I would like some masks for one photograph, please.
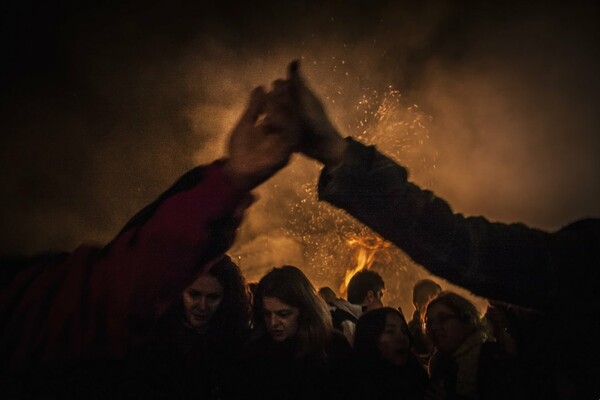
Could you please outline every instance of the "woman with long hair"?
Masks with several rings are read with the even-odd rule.
[[[429,302],[426,308],[424,322],[426,331],[433,343],[435,350],[429,364],[429,370],[433,383],[443,388],[448,399],[502,399],[515,398],[516,381],[514,374],[514,364],[511,356],[502,346],[491,339],[488,333],[488,329],[475,305],[467,299],[453,292],[443,291]]]
[[[238,267],[226,254],[220,261],[210,267],[195,280],[193,284],[186,288],[182,294],[182,303],[184,314],[184,324],[199,333],[203,333],[212,340],[228,340],[241,341],[249,333],[250,311],[250,304],[248,292],[243,275]]]
[[[147,387],[153,397],[162,393],[173,398],[234,398],[231,389],[233,384],[232,378],[241,358],[243,347],[249,337],[250,315],[250,304],[244,279],[238,266],[225,254],[219,261],[205,268],[192,284],[183,291],[179,301],[171,307],[159,321],[148,344],[145,358],[146,370],[150,367],[150,376],[154,378]]]
[[[251,371],[250,393],[252,397],[267,398],[285,397],[302,398],[331,395],[339,395],[344,390],[343,379],[344,368],[351,355],[350,345],[342,334],[333,329],[330,313],[325,303],[318,295],[314,287],[302,271],[295,267],[287,265],[279,268],[274,268],[261,279],[256,289],[253,307],[253,319],[254,329],[253,338],[248,349]]]
[[[355,368],[355,398],[384,399],[397,398],[408,399],[423,399],[431,385],[426,370],[417,357],[411,351],[412,339],[403,314],[395,308],[385,307],[369,311],[362,315],[357,323],[354,340]]]

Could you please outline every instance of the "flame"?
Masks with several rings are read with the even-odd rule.
[[[377,253],[381,250],[389,247],[390,243],[385,241],[379,236],[358,236],[345,240],[350,247],[356,248],[355,257],[356,262],[355,267],[346,270],[344,281],[340,287],[339,292],[342,297],[346,297],[348,285],[354,275],[364,269],[370,269],[376,259]]]

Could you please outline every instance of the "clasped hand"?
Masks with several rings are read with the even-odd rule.
[[[236,186],[243,190],[250,190],[269,178],[287,164],[293,152],[298,151],[329,166],[335,165],[341,161],[346,147],[346,143],[330,121],[320,100],[306,85],[299,72],[299,63],[295,61],[288,66],[288,79],[274,81],[272,90],[267,94],[261,86],[253,90],[248,106],[230,135],[228,146],[228,157],[224,168]]]

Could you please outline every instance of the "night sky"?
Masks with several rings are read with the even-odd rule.
[[[599,12],[593,2],[501,1],[340,1],[304,2],[226,1],[210,2],[119,2],[115,5],[92,2],[13,1],[3,4],[1,34],[2,135],[0,147],[2,200],[0,250],[2,254],[31,254],[48,250],[71,250],[83,242],[107,243],[132,214],[154,198],[187,169],[223,156],[226,136],[254,87],[284,76],[287,62],[301,58],[303,72],[344,134],[358,136],[409,167],[414,180],[448,200],[456,211],[504,222],[523,222],[535,228],[554,230],[575,219],[600,215],[600,145]],[[232,251],[253,280],[277,263],[314,263],[316,230],[335,234],[337,214],[313,201],[319,166],[296,157],[290,166],[259,191],[260,200],[253,206]],[[305,266],[316,282],[337,285],[342,268],[333,276],[320,266]],[[419,268],[406,283],[424,275]]]

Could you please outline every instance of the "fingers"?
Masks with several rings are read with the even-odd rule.
[[[272,158],[280,160],[275,163],[275,167],[279,169],[286,165],[293,150],[297,147],[298,143],[297,137],[280,132],[268,134],[263,137],[263,144],[265,153],[269,153]]]
[[[288,80],[279,79],[273,82],[273,89],[268,95],[262,86],[258,86],[252,91],[248,105],[241,118],[240,123],[254,124],[258,119],[260,115],[266,111],[268,98],[270,103],[277,102],[282,106],[289,109],[292,103],[296,98],[298,89],[304,85],[303,81],[299,73],[300,64],[300,60],[295,60],[288,65]]]
[[[300,61],[298,60],[293,60],[288,66],[288,79],[299,79],[300,77],[299,73],[300,65]]]
[[[293,60],[288,66],[288,80],[291,85],[292,91],[301,90],[301,89],[308,90],[308,88],[305,82],[300,73],[300,60]]]
[[[243,123],[254,124],[260,115],[264,111],[266,103],[267,95],[263,87],[258,85],[251,93],[249,102],[247,107],[242,117],[240,122]]]
[[[278,95],[285,91],[287,86],[288,86],[288,81],[282,80],[283,79],[278,79],[272,82],[273,89],[271,93],[271,94]]]
[[[290,83],[290,91],[291,95],[298,103],[300,98],[300,93],[304,90],[306,90],[306,86],[300,74],[300,60],[293,60],[288,66],[288,80]]]
[[[268,94],[269,98],[268,102],[272,104],[273,103],[284,104],[291,105],[294,101],[291,95],[292,93],[292,84],[289,80],[285,80],[279,79],[272,82],[272,91]]]
[[[290,89],[290,82],[287,80],[277,80],[272,83],[273,89],[267,96],[265,111],[265,119],[263,120],[263,124],[269,133],[288,130],[296,124],[296,120],[295,103],[291,96]]]

